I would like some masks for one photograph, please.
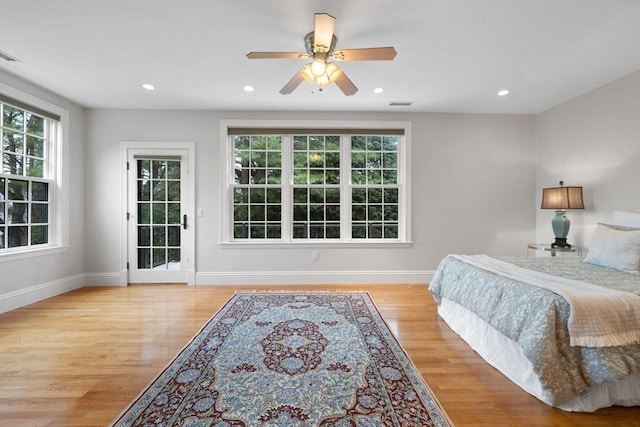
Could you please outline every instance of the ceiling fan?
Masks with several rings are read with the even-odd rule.
[[[381,47],[335,50],[337,39],[334,33],[335,23],[335,17],[325,13],[315,13],[314,18],[314,30],[304,37],[306,52],[251,52],[246,55],[250,59],[312,59],[312,61],[306,64],[279,92],[284,95],[290,94],[304,80],[321,88],[332,83],[336,84],[346,96],[354,95],[358,90],[354,84],[338,66],[335,62],[329,62],[330,59],[341,61],[386,60],[393,60],[396,55],[396,50],[392,47]]]

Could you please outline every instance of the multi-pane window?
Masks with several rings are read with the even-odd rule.
[[[337,242],[375,240],[406,241],[404,218],[408,217],[402,203],[405,194],[402,185],[405,171],[400,168],[404,130],[374,132],[369,130],[361,134],[326,130],[305,133],[287,130],[279,134],[271,130],[262,134],[255,130],[243,134],[240,128],[229,133],[229,141],[232,148],[231,215],[229,241],[274,241],[287,242],[324,240]]]
[[[378,238],[398,239],[399,204],[398,183],[398,136],[378,136],[366,135],[364,136],[352,136],[351,141],[351,165],[352,239]]]
[[[233,138],[234,150],[233,219],[233,239],[280,239],[282,235],[282,136],[237,136]]]
[[[336,239],[340,237],[340,135],[318,135],[314,136],[296,135],[293,139],[293,239]]]
[[[181,203],[181,181],[180,160],[150,159],[137,159],[137,185],[138,269],[172,269],[180,263]]]
[[[56,121],[41,114],[34,113],[27,108],[2,101],[0,105],[2,120],[0,128],[2,143],[0,150],[2,158],[2,168],[0,172],[0,250],[43,245],[50,243],[51,215],[51,204],[50,197],[52,182],[50,178],[51,172],[48,166],[49,147]]]

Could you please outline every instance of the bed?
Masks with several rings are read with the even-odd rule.
[[[585,258],[500,257],[449,255],[442,260],[428,288],[438,305],[438,315],[482,357],[520,387],[547,404],[568,411],[591,412],[607,406],[640,406],[640,214],[615,212],[612,224],[598,224],[592,239],[589,252]]]

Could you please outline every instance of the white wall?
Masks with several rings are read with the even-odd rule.
[[[85,109],[47,90],[29,83],[0,69],[0,82],[69,111],[69,158],[63,162],[68,170],[70,198],[69,211],[69,247],[63,252],[45,256],[9,261],[0,259],[0,312],[14,308],[79,287],[84,286],[85,220],[85,191],[84,180],[85,170],[84,166],[85,152]]]
[[[118,275],[121,243],[119,229],[124,209],[120,204],[120,141],[175,141],[194,142],[196,146],[196,207],[204,210],[204,216],[197,218],[196,280],[198,284],[288,282],[306,283],[357,282],[424,282],[446,253],[526,254],[526,244],[534,238],[535,211],[534,117],[525,115],[271,113],[259,112],[159,111],[105,110],[96,109],[87,111],[87,246],[86,271],[93,284],[112,284]],[[312,262],[310,249],[230,249],[219,246],[221,192],[219,123],[221,119],[407,120],[412,122],[413,144],[412,160],[413,246],[408,248],[384,248],[376,249],[346,248],[320,249],[320,259]]]
[[[196,143],[196,206],[204,210],[204,216],[197,218],[197,261],[198,283],[293,281],[306,282],[408,281],[423,280],[447,253],[525,254],[526,244],[534,240],[544,242],[554,239],[549,225],[553,212],[539,210],[541,189],[564,179],[566,185],[584,185],[586,210],[569,212],[573,225],[569,237],[572,243],[587,246],[596,222],[610,220],[613,210],[640,211],[640,71],[634,73],[535,116],[440,114],[356,114],[180,111],[87,110],[47,90],[0,70],[0,81],[70,111],[70,147],[67,165],[70,181],[70,247],[60,254],[0,263],[0,311],[28,303],[86,284],[112,284],[120,270],[120,219],[124,209],[120,204],[120,141],[191,141]],[[218,243],[220,227],[219,121],[225,119],[411,120],[413,139],[412,166],[412,213],[413,247],[406,248],[364,249],[353,248],[321,250],[319,261],[311,261],[311,249],[222,249]]]
[[[568,238],[569,242],[579,246],[588,247],[594,229],[598,222],[610,222],[614,210],[640,212],[640,70],[633,73],[542,113],[536,117],[536,145],[537,149],[536,172],[537,219],[536,236],[538,242],[553,242],[551,220],[554,214],[553,210],[539,210],[543,187],[556,187],[560,179],[567,185],[583,185],[585,210],[570,210],[567,214],[572,223]]]

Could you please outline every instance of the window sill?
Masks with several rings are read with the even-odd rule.
[[[0,262],[7,262],[25,259],[30,259],[36,257],[43,256],[47,256],[60,253],[67,252],[69,247],[67,246],[56,246],[54,247],[48,247],[33,249],[17,250],[8,252],[0,253]]]
[[[409,241],[387,241],[377,242],[373,241],[363,242],[325,242],[321,241],[315,242],[308,241],[302,242],[258,242],[253,241],[249,242],[220,242],[219,245],[224,249],[289,249],[312,248],[344,249],[359,248],[375,249],[376,248],[408,248],[413,246],[413,242]]]

